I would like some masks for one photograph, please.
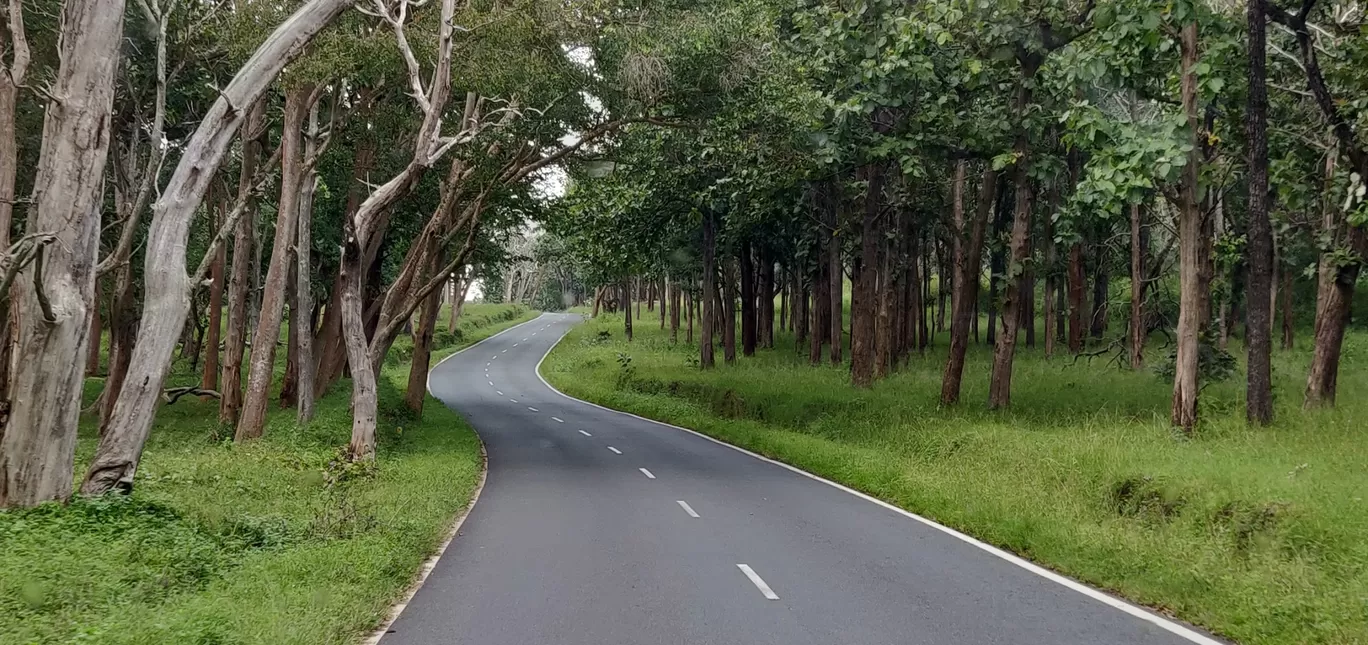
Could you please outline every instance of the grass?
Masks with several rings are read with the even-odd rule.
[[[307,427],[296,426],[293,409],[273,409],[264,439],[241,445],[231,443],[231,429],[217,424],[217,403],[186,399],[161,409],[131,497],[113,496],[0,513],[0,643],[204,644],[350,643],[379,623],[410,583],[421,562],[441,543],[454,516],[468,504],[482,469],[479,440],[460,417],[429,397],[421,421],[408,413],[402,402],[408,364],[388,361],[380,381],[381,422],[377,468],[357,468],[336,459],[350,433],[349,386],[341,383],[320,400],[315,421]],[[458,331],[434,360],[537,314],[509,305],[468,305]],[[76,472],[81,474],[95,446],[94,419],[84,419]],[[177,366],[175,380],[195,381],[187,366]],[[99,391],[97,379],[88,383],[88,401]],[[395,350],[412,350],[406,336]]]
[[[1361,420],[1368,417],[1368,399],[1355,395],[1368,389],[1368,334],[1356,330],[1347,338],[1339,385],[1339,409],[1304,413],[1298,406],[1310,349],[1303,347],[1274,355],[1278,422],[1268,429],[1248,429],[1243,420],[1243,374],[1208,387],[1202,395],[1202,428],[1194,439],[1175,434],[1167,424],[1171,386],[1152,373],[1118,369],[1101,358],[1075,363],[1067,356],[1046,360],[1039,349],[1019,350],[1010,411],[985,411],[991,349],[978,344],[969,351],[962,404],[948,410],[937,405],[947,337],[940,335],[935,349],[869,390],[853,389],[846,368],[811,367],[783,333],[776,348],[724,367],[719,344],[715,371],[698,371],[696,345],[672,345],[649,313],[630,344],[622,339],[620,317],[608,314],[575,329],[546,360],[542,371],[552,384],[573,396],[697,430],[838,481],[931,518],[1077,578],[1246,643],[1368,643],[1368,443]]]

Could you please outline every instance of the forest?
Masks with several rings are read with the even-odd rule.
[[[1368,246],[1368,7],[1355,0],[830,0],[289,0],[5,0],[0,55],[0,510],[0,539],[41,554],[84,523],[166,521],[225,549],[224,572],[252,553],[372,530],[367,514],[403,516],[402,502],[372,491],[369,512],[338,490],[379,486],[429,440],[459,452],[463,478],[478,470],[479,443],[421,433],[465,423],[428,397],[427,376],[435,358],[528,318],[528,309],[581,311],[591,319],[548,357],[548,379],[574,396],[690,425],[945,520],[984,539],[1243,642],[1358,642],[1368,637],[1364,453],[1357,397],[1364,303],[1356,295]],[[119,632],[121,590],[61,600],[74,553],[51,568],[0,556],[0,606],[29,641],[69,640],[92,621]],[[209,499],[204,478],[268,453],[322,477],[294,482],[319,509],[279,518],[281,537]],[[373,628],[474,487],[425,510],[420,535],[382,577],[306,636],[266,630],[279,642],[336,642]],[[1107,508],[1111,516],[964,511],[974,503],[1023,505],[1022,490]],[[925,458],[949,469],[969,454],[1021,480],[968,485],[971,469],[916,486],[904,476]],[[1079,480],[1053,481],[1046,463],[1099,459],[1085,446],[1106,436],[1134,444]],[[1125,556],[1063,534],[1116,522],[1128,540],[1172,542]],[[176,641],[244,628],[187,611],[185,627],[127,642]],[[182,458],[188,480],[141,468],[149,448]],[[1028,434],[1087,430],[1065,457]],[[1175,518],[1201,512],[1192,542],[1173,536]],[[1181,553],[1220,541],[1219,553],[1185,568]],[[265,468],[237,474],[238,486],[261,495]],[[217,568],[167,592],[192,597]],[[843,414],[863,430],[855,437],[828,427]],[[1002,442],[996,455],[975,452],[986,436]],[[863,466],[833,465],[849,449]],[[1139,554],[1160,572],[1139,574]]]

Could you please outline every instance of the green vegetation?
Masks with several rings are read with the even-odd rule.
[[[1310,348],[1273,353],[1278,422],[1267,428],[1249,428],[1244,421],[1243,378],[1214,383],[1203,391],[1203,429],[1191,440],[1169,426],[1171,384],[1154,373],[1118,369],[1105,358],[1044,357],[1036,350],[1023,351],[1017,362],[1013,406],[1005,412],[984,411],[992,348],[972,345],[965,369],[965,403],[953,408],[937,407],[946,342],[944,333],[925,355],[912,354],[906,367],[868,389],[850,388],[848,367],[811,367],[786,332],[777,334],[777,348],[711,371],[696,370],[697,346],[670,343],[649,313],[637,327],[633,343],[622,340],[620,315],[605,314],[573,331],[546,360],[542,373],[556,387],[573,396],[690,428],[836,480],[1078,578],[1246,643],[1368,643],[1368,502],[1368,448],[1362,440],[1361,421],[1368,413],[1368,399],[1345,397],[1337,408],[1303,413],[1298,405]],[[1338,377],[1346,393],[1368,389],[1368,368],[1350,357]],[[1368,348],[1368,334],[1355,330],[1346,339],[1345,355],[1353,358]],[[632,375],[622,379],[618,354],[631,356]],[[1168,348],[1152,347],[1152,363]]]
[[[297,427],[293,408],[272,410],[264,439],[234,445],[231,426],[219,426],[217,402],[185,398],[161,410],[132,494],[45,504],[29,510],[0,511],[0,634],[4,643],[219,644],[350,643],[377,624],[410,582],[421,561],[444,539],[452,518],[468,504],[482,469],[479,440],[460,417],[430,398],[420,421],[402,405],[409,364],[392,358],[410,348],[407,336],[400,338],[380,380],[381,419],[378,461],[349,464],[342,456],[350,431],[349,386],[340,384],[319,401],[317,418],[306,428]],[[466,307],[456,333],[443,344],[440,332],[434,360],[537,315],[518,305],[471,305]],[[79,456],[83,463],[94,450],[94,418],[83,418]],[[171,382],[196,381],[193,370],[179,364]],[[99,391],[99,381],[87,382],[87,404]]]

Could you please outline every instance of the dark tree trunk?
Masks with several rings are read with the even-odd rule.
[[[875,375],[877,284],[879,265],[879,248],[882,230],[879,223],[882,218],[883,169],[876,164],[869,164],[862,169],[867,185],[862,221],[860,244],[852,302],[852,363],[851,367],[852,383],[860,387],[870,387]]]
[[[90,325],[85,376],[98,376],[100,369],[100,360],[102,329],[102,321],[100,315],[100,290],[97,283],[95,294],[91,307]],[[0,331],[0,344],[9,342],[6,334]],[[0,330],[4,330],[8,329],[7,321],[0,321]],[[0,372],[6,367],[5,363],[0,362]],[[0,351],[0,361],[7,357]]]
[[[758,283],[757,288],[758,294],[757,331],[759,347],[770,349],[774,348],[774,325],[775,319],[774,286],[775,282],[774,261],[765,253],[759,254]]]
[[[804,305],[805,313],[811,316],[811,328],[805,331],[810,332],[809,339],[809,362],[814,365],[822,363],[822,347],[824,342],[829,336],[828,328],[830,324],[829,315],[830,307],[828,302],[829,292],[819,287],[825,284],[826,277],[825,264],[819,260],[814,266],[811,283],[817,287],[811,290],[811,306]]]
[[[994,202],[997,182],[996,173],[989,167],[983,171],[976,207],[972,222],[964,222],[964,189],[966,181],[967,162],[959,161],[956,167],[953,186],[952,205],[955,228],[953,259],[955,274],[952,284],[954,291],[951,301],[950,346],[942,383],[941,402],[947,405],[957,403],[960,396],[963,370],[971,324],[977,329],[977,310],[980,279],[982,246],[988,218]]]
[[[736,306],[737,298],[737,271],[733,260],[729,259],[726,263],[724,274],[723,291],[724,298],[721,309],[723,316],[723,341],[724,359],[727,364],[733,364],[736,360],[736,338],[737,316]]]
[[[1019,327],[1021,322],[1023,302],[1022,276],[1028,257],[1031,201],[1032,195],[1028,166],[1031,150],[1027,135],[1024,131],[1018,134],[1014,147],[1017,158],[1013,182],[1015,191],[1011,232],[1008,251],[1008,263],[1005,278],[1001,331],[995,347],[988,403],[990,409],[1004,408],[1010,404],[1011,382]],[[1022,115],[1031,98],[1031,92],[1026,81],[1034,74],[1034,67],[1028,65],[1018,90],[1017,112]]]
[[[670,312],[670,343],[677,345],[681,318],[681,285],[676,281],[670,281],[669,286]]]
[[[427,380],[431,359],[432,343],[442,298],[442,290],[435,290],[423,301],[418,325],[413,334],[413,350],[405,398],[406,406],[421,418],[427,393]],[[441,267],[440,256],[436,253],[430,253],[429,267],[426,274],[430,275]]]
[[[1283,286],[1281,290],[1281,308],[1282,336],[1281,349],[1290,350],[1294,348],[1293,296],[1294,279],[1293,271],[1289,270],[1283,272]]]
[[[1259,425],[1268,425],[1273,419],[1271,372],[1271,355],[1272,303],[1273,239],[1269,218],[1267,113],[1268,103],[1265,79],[1266,49],[1266,25],[1263,0],[1249,0],[1247,9],[1248,29],[1249,87],[1245,120],[1248,151],[1248,235],[1246,260],[1248,265],[1246,342],[1248,351],[1247,372],[1247,421]]]
[[[624,333],[626,338],[629,342],[633,340],[633,333],[632,302],[633,280],[629,277],[622,285],[621,289],[622,295],[622,303],[624,310]],[[639,311],[640,303],[638,300],[637,304]]]
[[[1084,336],[1083,318],[1085,283],[1083,252],[1083,246],[1081,241],[1075,241],[1070,248],[1068,272],[1067,279],[1068,285],[1068,343],[1069,351],[1076,355],[1082,351]]]
[[[208,325],[205,343],[207,350],[201,382],[201,388],[208,390],[217,390],[220,373],[220,350],[223,300],[225,289],[225,268],[227,257],[227,244],[220,244],[215,255],[210,271],[209,304],[207,313]],[[215,228],[227,217],[229,206],[225,196],[220,196],[218,205],[219,218]],[[98,344],[98,335],[93,338]]]
[[[843,363],[844,327],[844,271],[842,257],[842,239],[839,234],[840,209],[842,204],[841,197],[836,191],[834,184],[828,184],[828,203],[826,215],[827,220],[825,229],[826,235],[826,283],[814,285],[815,289],[826,289],[828,293],[826,300],[829,308],[828,320],[829,332],[828,336],[830,361],[834,366]],[[819,257],[816,261],[823,262],[823,258]]]
[[[1054,238],[1053,214],[1056,208],[1056,192],[1052,189],[1048,194],[1047,216],[1044,223],[1044,285],[1042,298],[1044,325],[1044,343],[1045,355],[1048,359],[1054,355],[1057,331],[1056,311],[1058,302],[1056,298],[1056,244]]]
[[[740,286],[742,343],[742,351],[744,356],[753,356],[757,345],[758,329],[756,294],[756,269],[753,257],[753,251],[748,240],[741,244],[739,255],[740,273],[739,278]]]
[[[700,350],[700,365],[702,369],[711,369],[715,362],[713,342],[714,332],[713,324],[714,318],[713,306],[717,298],[715,251],[716,237],[714,217],[712,213],[705,211],[702,218],[702,234],[703,242],[701,311]]]

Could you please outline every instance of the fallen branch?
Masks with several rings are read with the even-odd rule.
[[[174,404],[181,398],[188,395],[203,396],[208,396],[217,399],[222,399],[221,394],[214,390],[200,388],[196,386],[185,386],[165,390],[162,396],[163,400],[168,404]]]

